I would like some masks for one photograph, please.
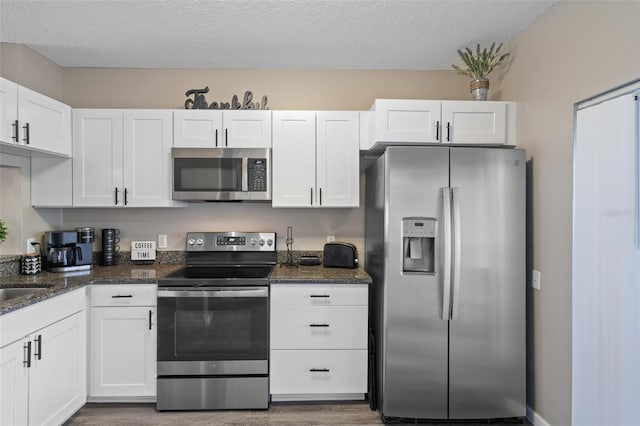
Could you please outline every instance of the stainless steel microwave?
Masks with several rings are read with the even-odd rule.
[[[267,148],[172,148],[173,182],[173,199],[184,201],[267,201],[271,200],[271,187],[270,183],[271,173],[271,150]]]

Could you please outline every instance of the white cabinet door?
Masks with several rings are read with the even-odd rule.
[[[504,145],[507,141],[507,104],[503,102],[456,101],[446,101],[442,103],[443,143],[461,144],[498,145]]]
[[[86,403],[86,321],[84,312],[79,312],[49,326],[31,335],[32,348],[32,363],[29,374],[29,424],[39,425],[44,424],[61,424]]]
[[[26,346],[29,342],[26,340],[21,340],[0,348],[0,425],[27,425],[28,403],[28,392],[29,370],[25,364],[27,361],[27,351]]]
[[[241,110],[231,110],[223,112],[223,147],[242,148],[272,148],[271,131],[271,111]]]
[[[20,122],[20,136],[27,146],[31,148],[68,156],[72,155],[71,122],[71,108],[65,104],[21,86],[18,86],[18,115]]]
[[[200,148],[215,147],[220,147],[221,143],[222,129],[222,111],[218,110],[173,110],[173,117],[174,132],[173,147],[196,147]]]
[[[155,325],[156,307],[129,307],[95,307],[91,308],[89,354],[90,364],[89,397],[93,400],[108,397],[120,398],[133,397],[156,397],[156,330]]]
[[[74,111],[73,127],[74,131],[73,158],[73,206],[116,206],[123,205],[123,190],[122,110],[98,109],[79,109]]]
[[[0,77],[0,142],[15,144],[20,144],[20,140],[18,132],[19,128],[18,117],[18,85],[10,81]]]
[[[241,110],[174,110],[174,147],[219,147],[242,148],[271,148],[271,111]]]
[[[360,173],[359,166],[359,117],[358,112],[335,111],[337,112],[317,112],[316,117],[317,151],[317,205],[323,207],[359,207],[359,190]]]
[[[309,207],[314,205],[314,193],[316,185],[315,118],[315,113],[308,111],[274,111],[273,115],[272,184],[272,207]]]
[[[172,138],[172,112],[167,110],[128,110],[124,112],[123,125],[124,129],[123,140],[123,202],[125,206],[142,207],[172,206],[173,202],[171,198],[171,177],[170,173]]]
[[[406,144],[419,143],[440,143],[439,134],[442,126],[440,122],[441,112],[441,102],[428,100],[380,99],[376,99],[372,108],[374,127],[373,136],[376,142],[394,142]]]

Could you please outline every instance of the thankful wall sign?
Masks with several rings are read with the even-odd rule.
[[[185,94],[188,98],[185,102],[185,109],[230,109],[265,110],[269,109],[267,106],[268,99],[266,95],[263,96],[260,102],[254,102],[253,93],[250,91],[245,91],[242,102],[240,102],[237,95],[233,95],[231,102],[215,102],[207,103],[205,96],[205,94],[209,92],[208,86],[202,89],[189,89]]]

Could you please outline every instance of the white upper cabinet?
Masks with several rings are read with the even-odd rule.
[[[174,124],[174,147],[219,147],[242,148],[271,148],[271,111],[265,110],[174,110],[173,114]]]
[[[171,178],[170,173],[172,137],[172,112],[168,110],[124,110],[96,109],[74,109],[73,206],[82,206],[106,207],[115,206],[140,207],[151,207],[174,206],[171,197]]]
[[[368,144],[364,144],[363,148],[379,152],[389,145],[457,144],[464,145],[484,145],[488,146],[507,145],[515,145],[516,104],[512,102],[462,101],[406,100],[388,99],[377,99],[372,106],[368,117],[370,121],[370,135]]]
[[[67,105],[48,97],[4,79],[0,78],[0,142],[24,148],[33,152],[40,152],[52,155],[70,157],[72,152],[71,133],[71,108]]]
[[[357,111],[338,112],[288,111],[273,111],[273,192],[272,207],[357,207],[359,203],[359,124]]]

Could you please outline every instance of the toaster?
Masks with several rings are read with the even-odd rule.
[[[356,246],[354,244],[342,242],[333,242],[324,244],[323,259],[323,265],[326,267],[349,268],[357,268],[358,264],[358,258]]]

